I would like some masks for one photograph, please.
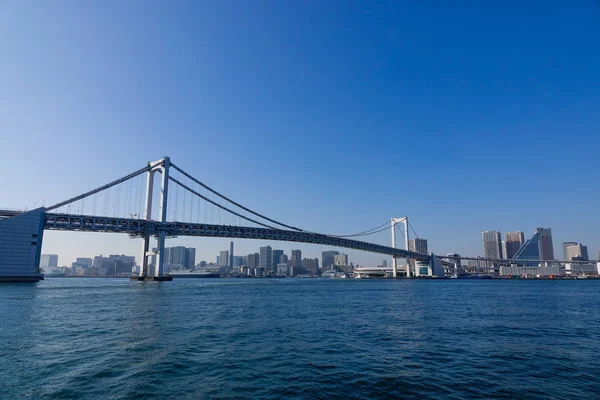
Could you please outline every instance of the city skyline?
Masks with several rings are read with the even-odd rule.
[[[5,163],[11,167],[0,194],[0,207],[27,208],[58,202],[130,172],[149,160],[169,155],[193,175],[249,207],[308,230],[330,234],[355,233],[406,214],[435,253],[481,254],[479,234],[486,230],[530,232],[535,226],[552,226],[556,250],[563,241],[577,240],[588,245],[593,255],[600,246],[597,176],[596,150],[600,145],[596,92],[600,59],[596,37],[600,36],[596,5],[545,9],[542,24],[537,4],[526,4],[519,13],[480,3],[471,5],[459,13],[454,6],[440,4],[439,15],[430,16],[430,8],[420,2],[389,7],[374,5],[365,13],[319,3],[300,8],[290,4],[257,4],[241,13],[223,4],[156,5],[152,7],[97,3],[86,5],[58,1],[50,3],[4,2],[0,16],[0,50],[8,62],[0,62],[0,118],[4,145],[21,151],[5,152]],[[57,252],[75,260],[78,247],[98,253],[123,252],[137,255],[139,243],[122,236],[45,232],[44,252]],[[570,191],[556,195],[559,187],[575,175],[589,191],[586,196]],[[169,243],[195,247],[203,255],[222,243],[204,240]],[[362,264],[379,263],[379,255],[348,253]],[[425,34],[419,17],[433,18]],[[389,246],[389,234],[372,238]],[[504,26],[511,26],[511,37],[498,34]],[[239,242],[241,254],[256,245]],[[500,183],[518,195],[506,196]],[[51,164],[68,148],[69,156]],[[434,37],[444,42],[432,49]],[[291,14],[297,24],[287,24]]]

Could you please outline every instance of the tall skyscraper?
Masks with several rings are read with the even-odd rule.
[[[229,251],[225,250],[226,251],[220,251],[220,256],[219,258],[220,262],[220,266],[230,266],[228,265],[229,261]]]
[[[259,263],[260,257],[258,253],[251,253],[253,254],[248,254],[247,259],[248,259],[247,266],[248,268],[252,270],[259,267]]]
[[[426,254],[428,254],[428,246],[427,239],[421,238],[415,238],[409,240],[409,246],[410,250],[416,252]]]
[[[545,228],[539,227],[534,230],[539,236],[539,251],[541,260],[554,260],[554,254],[552,237],[551,228]]]
[[[571,261],[574,259],[579,259],[588,260],[587,246],[574,242],[563,242],[564,261]]]
[[[271,246],[266,246],[264,247],[260,247],[260,253],[259,266],[260,268],[264,268],[266,270],[271,270],[272,268],[272,250]]]
[[[506,232],[504,241],[505,245],[503,249],[503,258],[507,259],[511,259],[516,253],[523,244],[525,240],[524,239],[524,233],[521,231],[517,231],[513,232]]]
[[[484,253],[485,258],[494,259],[502,259],[501,236],[500,232],[496,231],[486,231],[482,233]]]
[[[334,265],[335,265],[335,261],[334,257],[340,253],[337,251],[323,251],[322,254],[322,261],[321,265],[323,269],[327,269]]]
[[[167,264],[176,265],[180,265],[184,266],[186,262],[186,248],[183,246],[170,247],[169,258],[164,259]]]
[[[233,241],[230,241],[229,258],[229,262],[228,266],[232,267],[236,266],[234,264],[234,245]]]
[[[196,249],[194,248],[186,248],[185,264],[184,264],[186,269],[193,269],[195,266],[195,259]]]
[[[301,255],[301,250],[292,250],[291,253],[291,265],[295,267],[300,267],[302,258]]]
[[[277,269],[277,263],[278,265],[281,261],[281,258],[284,253],[283,250],[279,250],[275,249],[277,250],[272,250],[272,269],[275,270]]]

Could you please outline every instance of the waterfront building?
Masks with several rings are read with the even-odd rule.
[[[57,268],[58,266],[58,255],[56,254],[42,254],[40,260],[40,267],[44,269],[53,268]]]
[[[234,242],[232,241],[230,241],[229,256],[229,261],[228,266],[230,267],[234,267]]]
[[[271,246],[267,246],[263,247],[260,247],[259,252],[260,250],[259,257],[259,268],[262,268],[266,270],[271,270],[272,268],[272,250]]]
[[[502,259],[501,235],[499,231],[486,231],[482,233],[484,256],[485,258],[494,259]]]
[[[335,255],[337,255],[340,253],[337,251],[323,251],[322,254],[322,260],[321,258],[322,263],[322,267],[323,269],[327,269],[335,265]]]
[[[382,260],[382,264],[381,264],[383,268],[387,268],[387,260]]]
[[[506,232],[505,235],[504,245],[503,252],[503,258],[507,259],[511,259],[516,253],[523,244],[525,240],[524,237],[524,233],[521,231],[517,231],[513,232]]]
[[[563,255],[563,259],[564,261],[568,261],[570,260],[568,257],[567,247],[576,245],[579,243],[570,241],[568,242],[563,242],[562,245]]]
[[[539,227],[534,230],[539,236],[539,255],[541,260],[555,260],[554,254],[552,236],[551,228],[545,228]]]
[[[571,261],[577,258],[581,260],[589,260],[588,255],[587,246],[585,246],[576,242],[563,242],[563,255],[565,261]]]
[[[554,255],[552,241],[551,228],[536,228],[532,237],[526,241],[512,258],[515,262],[529,266],[534,266],[538,264],[540,260],[554,260]]]
[[[565,264],[565,274],[569,276],[593,275],[595,276],[600,275],[600,262],[596,263],[569,263]]]
[[[36,282],[42,279],[44,275],[40,274],[41,248],[44,224],[44,218],[45,214],[44,209],[37,209],[5,219],[0,219],[0,282],[9,281],[21,281]]]
[[[552,276],[556,276],[560,274],[560,268],[558,265],[542,266],[516,266],[500,266],[499,271],[501,276],[507,276],[533,277]]]

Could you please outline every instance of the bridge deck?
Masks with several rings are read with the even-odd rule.
[[[97,232],[124,233],[134,237],[154,236],[163,231],[169,236],[188,236],[257,239],[306,243],[324,245],[354,249],[400,257],[410,256],[411,258],[428,261],[431,256],[428,255],[360,241],[314,233],[288,230],[238,226],[201,224],[196,223],[168,222],[162,223],[157,221],[136,219],[101,217],[85,215],[46,213],[45,224],[45,229],[51,230]]]

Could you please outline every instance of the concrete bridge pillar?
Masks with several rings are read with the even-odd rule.
[[[153,193],[154,177],[156,172],[161,173],[161,185],[159,211],[159,222],[167,222],[168,188],[169,180],[170,160],[168,156],[158,161],[149,164],[149,170],[147,174],[146,200],[145,205],[144,220],[152,220]],[[157,238],[157,248],[156,252],[149,252],[150,248],[150,236],[143,237],[141,270],[140,273],[140,279],[159,280],[171,280],[164,275],[164,258],[166,235],[165,231],[159,231]],[[155,255],[156,263],[153,274],[150,275],[148,269],[148,256]]]

